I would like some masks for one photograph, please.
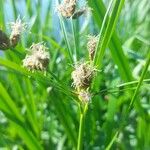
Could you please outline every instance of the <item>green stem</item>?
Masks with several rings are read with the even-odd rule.
[[[83,148],[83,142],[84,128],[84,124],[85,120],[86,112],[88,108],[88,103],[86,104],[85,105],[83,109],[83,111],[81,111],[80,116],[80,121],[79,128],[78,139],[77,150],[82,150]]]
[[[72,18],[71,16],[71,21],[70,19],[72,31],[74,43],[74,51],[75,59],[74,57],[75,60],[73,61],[77,62],[78,57],[77,46],[76,33],[74,23]]]
[[[59,14],[60,26],[61,24],[61,26],[64,37],[64,38],[67,48],[70,60],[71,63],[75,62],[73,60],[73,56],[72,51],[70,46],[69,41],[67,34],[67,33],[63,19]]]

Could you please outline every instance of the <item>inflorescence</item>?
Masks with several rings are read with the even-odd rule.
[[[0,32],[0,49],[2,50],[6,50],[10,48],[15,47],[18,43],[21,37],[21,35],[26,28],[27,28],[27,24],[23,22],[22,21],[20,18],[19,16],[15,22],[12,22],[10,23],[11,31],[10,37],[7,36],[6,33],[4,33],[1,29]]]
[[[86,6],[81,8],[78,10],[76,10],[77,0],[65,0],[60,4],[58,4],[57,9],[58,13],[62,16],[66,18],[68,18],[73,17],[71,18],[76,19],[82,15],[85,14],[91,10],[90,8]]]
[[[32,71],[37,70],[43,71],[46,70],[46,69],[48,66],[50,58],[50,55],[48,51],[47,52],[47,47],[45,47],[45,46],[42,42],[40,43],[34,44],[30,47],[29,51],[30,49],[30,54],[27,54],[24,60],[23,61],[23,66]]]

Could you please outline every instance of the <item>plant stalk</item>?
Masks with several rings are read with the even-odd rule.
[[[85,105],[83,109],[83,112],[81,109],[80,116],[80,121],[79,128],[78,139],[77,150],[82,150],[83,148],[83,142],[84,132],[84,128],[85,118],[88,107],[88,103],[86,104]]]

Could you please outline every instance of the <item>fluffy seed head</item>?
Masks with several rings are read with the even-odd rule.
[[[68,18],[72,16],[74,14],[76,6],[76,0],[64,0],[62,3],[57,6],[57,11],[64,17]]]
[[[23,61],[23,66],[29,69],[30,70],[46,70],[47,67],[49,63],[50,56],[48,52],[46,51],[47,49],[43,43],[36,43],[38,44],[34,44],[30,47],[31,53],[31,54],[26,55],[25,59]]]
[[[72,73],[73,85],[74,85],[76,89],[87,89],[89,87],[93,77],[95,73],[95,70],[93,66],[87,63],[83,63],[81,64],[80,64],[76,66],[74,71]]]
[[[87,48],[89,52],[89,56],[90,60],[93,60],[95,52],[96,47],[98,42],[98,36],[93,36],[89,35],[88,37]]]
[[[80,95],[78,96],[82,103],[89,103],[91,99],[91,93],[90,95],[89,91],[85,90],[87,91],[84,90],[81,90],[78,94]]]
[[[20,39],[21,33],[27,28],[27,24],[22,22],[22,20],[20,18],[19,16],[15,22],[11,22],[10,24],[11,28],[12,31],[10,36],[10,40],[12,47],[15,47]]]

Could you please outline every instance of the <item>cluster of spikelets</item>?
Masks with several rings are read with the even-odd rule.
[[[43,71],[46,70],[47,67],[49,63],[50,57],[50,55],[47,50],[47,47],[45,47],[44,43],[40,42],[42,43],[32,44],[32,45],[29,50],[30,50],[30,54],[27,54],[24,60],[23,61],[23,66],[27,68],[32,71],[37,70]]]
[[[96,46],[97,46],[98,38],[97,36],[88,36],[87,48],[89,53],[89,57],[90,61],[81,63],[81,62],[76,64],[72,73],[71,76],[73,80],[73,85],[75,88],[78,94],[79,99],[85,104],[85,103],[89,103],[90,99],[91,99],[91,95],[89,91],[90,86],[92,82],[93,77],[95,76],[96,70],[92,62],[94,57]],[[26,56],[23,61],[23,66],[29,70],[32,71],[37,70],[41,71],[45,71],[49,63],[50,58],[50,54],[48,53],[47,48],[43,42],[35,44],[34,44],[29,48],[29,52]],[[0,49],[4,50],[9,48],[11,47],[15,47],[19,41],[22,33],[26,28],[27,27],[25,23],[22,23],[22,22],[19,17],[16,21],[17,22],[10,23],[12,31],[9,39],[6,34],[0,30]],[[76,5],[77,1],[75,0],[65,0],[60,4],[58,5],[57,9],[60,14],[64,17],[68,18],[71,17],[76,18],[83,14],[86,10],[86,8],[82,8],[81,10],[76,11]]]
[[[89,52],[89,56],[90,62],[84,62],[82,63],[80,62],[75,65],[74,70],[71,75],[71,76],[73,80],[73,85],[75,88],[77,92],[79,98],[84,104],[89,102],[91,98],[91,94],[90,94],[89,90],[91,83],[96,71],[95,67],[93,66],[91,62],[92,62],[94,57],[95,51],[97,45],[98,39],[98,37],[94,36],[88,36],[88,39],[87,48]],[[64,0],[62,3],[57,6],[57,10],[62,17],[68,18],[73,17],[71,18],[75,19],[79,17],[83,14],[87,12],[90,12],[91,9],[88,7],[84,7],[78,10],[76,10],[77,0]]]
[[[47,48],[43,42],[35,44],[33,44],[29,49],[29,55],[28,53],[23,61],[23,66],[27,68],[27,69],[32,71],[36,70],[45,71],[49,63],[50,55],[47,51]],[[18,43],[21,37],[21,35],[26,28],[27,28],[27,24],[23,22],[22,21],[19,17],[18,17],[16,21],[10,23],[11,29],[12,30],[9,39],[7,36],[4,32],[0,30],[0,49],[2,50],[6,50],[10,48],[15,47]]]
[[[68,18],[73,17],[71,18],[75,19],[88,12],[89,10],[90,12],[90,8],[86,6],[82,8],[81,8],[78,10],[76,10],[77,0],[64,0],[62,3],[57,6],[57,10],[60,15],[66,18]]]
[[[77,92],[79,96],[78,96],[81,101],[81,102],[86,103],[88,103],[90,101],[91,97],[91,95],[89,91],[90,86],[92,82],[92,80],[96,73],[96,68],[94,67],[92,62],[94,57],[95,52],[98,41],[98,36],[88,36],[87,49],[88,49],[90,62],[86,62],[80,63],[76,65],[74,71],[72,73],[73,85],[77,91]]]
[[[95,74],[96,69],[95,69],[93,65],[87,62],[86,62],[79,64],[75,66],[75,70],[72,73],[73,85],[77,91],[77,92],[79,96],[79,100],[80,98],[81,102],[85,103],[89,102],[91,98],[91,93],[90,95],[89,89],[90,85]]]
[[[27,28],[27,24],[22,22],[22,21],[19,16],[16,21],[11,23],[10,22],[11,32],[10,37],[8,37],[1,29],[0,32],[0,49],[2,50],[6,50],[10,48],[15,47],[18,43],[21,37],[22,32]]]

